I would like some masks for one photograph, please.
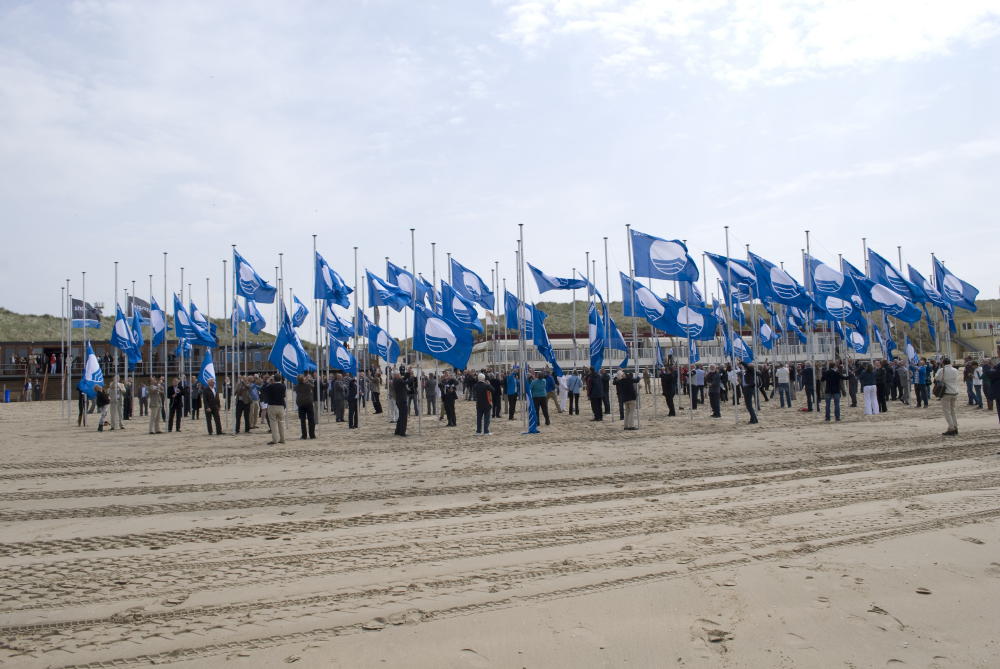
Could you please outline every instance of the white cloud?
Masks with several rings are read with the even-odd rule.
[[[908,0],[762,0],[755,2],[711,0],[636,0],[613,2],[564,2],[560,0],[537,0],[513,3],[507,7],[509,26],[503,33],[508,39],[532,48],[560,39],[597,38],[600,66],[662,74],[665,64],[681,64],[698,74],[705,72],[737,88],[756,83],[783,84],[832,72],[890,62],[901,62],[945,54],[959,44],[977,45],[1000,34],[1000,6],[993,0],[940,1],[915,3]]]

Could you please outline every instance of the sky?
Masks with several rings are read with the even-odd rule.
[[[201,310],[221,314],[223,266],[233,244],[267,277],[283,257],[285,284],[312,306],[312,234],[330,265],[353,283],[355,246],[359,265],[384,275],[386,255],[399,265],[412,265],[410,228],[414,228],[417,272],[444,276],[446,252],[489,280],[495,261],[512,287],[519,224],[523,224],[526,260],[555,276],[569,276],[592,253],[603,290],[605,236],[612,298],[620,298],[617,273],[628,269],[625,225],[667,239],[686,239],[693,255],[725,252],[725,225],[733,256],[751,250],[792,270],[798,278],[808,229],[812,254],[833,265],[839,253],[861,265],[863,237],[880,254],[929,273],[932,251],[987,298],[998,295],[997,219],[1000,201],[1000,1],[637,0],[577,0],[409,2],[216,1],[129,2],[124,0],[6,1],[0,7],[0,234],[5,251],[0,305],[18,312],[60,314],[60,287],[80,297],[82,271],[87,272],[87,299],[113,304],[115,260],[121,290],[135,280],[141,297],[164,292],[163,251],[168,253],[167,291],[180,289],[180,266]]]

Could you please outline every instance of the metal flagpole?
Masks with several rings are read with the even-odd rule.
[[[516,308],[518,327],[518,345],[521,383],[520,393],[522,397],[521,417],[523,430],[528,431],[528,421],[526,403],[534,400],[527,391],[527,352],[525,340],[526,332],[526,325],[524,317],[524,288],[522,280],[523,260],[523,224],[519,224],[519,234],[516,257],[516,280],[517,302]]]
[[[191,349],[187,356],[187,369],[186,373],[189,386],[189,393],[188,402],[193,410],[194,391],[193,368],[193,363],[194,343],[191,344]],[[187,300],[189,311],[193,297],[191,283],[188,283]]]
[[[67,300],[66,305],[68,315],[68,319],[66,324],[67,342],[67,352],[62,361],[64,374],[65,396],[67,418],[71,423],[72,406],[71,402],[72,390],[72,327],[73,313],[72,309],[73,305],[72,298],[70,291],[70,279],[66,278],[66,296]]]
[[[360,328],[360,324],[358,321],[358,312],[360,304],[358,289],[358,247],[354,245],[353,249],[354,271],[354,282],[355,308],[351,318],[354,324],[353,347],[353,351],[356,361],[359,354],[358,347],[358,332]],[[357,399],[359,405],[356,411],[356,417],[358,425],[358,429],[360,429],[360,398]],[[329,398],[332,406],[333,399],[331,394]]]
[[[230,302],[228,291],[228,276],[227,259],[223,258],[222,262],[223,266],[223,317],[227,319],[226,327],[229,335],[228,340],[229,344],[223,347],[224,368],[228,387],[223,387],[224,397],[228,396],[229,406],[225,412],[226,418],[226,431],[234,434],[235,426],[235,420],[231,420],[230,413],[235,410],[235,389],[237,384],[233,374],[231,358],[235,336],[233,329],[233,320],[234,314],[233,303],[235,299]]]
[[[760,349],[758,335],[760,315],[756,305],[759,298],[759,290],[755,292],[751,291],[751,317],[750,321],[752,340],[752,348],[755,361],[760,357]],[[755,374],[755,383],[753,395],[753,399],[756,411],[760,409],[759,395],[757,391],[757,377]],[[749,243],[745,244],[747,262],[751,263],[751,267],[757,267],[750,261],[750,256]],[[754,269],[755,281],[755,287],[759,285],[756,275],[756,269]]]
[[[163,303],[162,307],[164,315],[163,354],[162,352],[164,375],[164,394],[163,403],[166,404],[166,388],[169,383],[168,356],[168,340],[166,328],[167,322],[167,314],[169,310],[167,303],[167,252],[163,252]]]
[[[487,344],[487,352],[486,356],[487,360],[492,362],[488,366],[495,367],[496,365],[496,357],[494,353],[493,348],[490,344],[490,325],[487,321],[485,329],[485,336]],[[497,294],[495,269],[491,268],[491,283],[490,288],[494,293],[495,296]],[[486,311],[487,315],[489,315],[490,311]],[[496,302],[494,299],[494,306]]]
[[[65,395],[66,391],[65,384],[66,335],[66,287],[61,285],[60,290],[61,313],[60,346],[60,359],[63,369],[60,379],[60,417],[65,417],[67,408],[65,401]]]
[[[876,327],[871,317],[868,317],[868,324],[869,350],[869,357],[870,361],[874,366],[874,353],[871,344],[874,339],[873,334],[873,328]],[[864,269],[866,276],[869,275],[869,267],[866,237],[862,237],[863,249],[863,255]],[[885,357],[885,351],[883,350],[883,357]]]
[[[508,334],[506,324],[506,303],[505,306],[504,312],[505,320],[503,331],[503,339],[504,343],[503,350],[503,354],[502,358],[504,367],[507,367],[508,360],[507,349],[507,344]],[[506,278],[503,278],[502,283],[503,285],[504,297],[506,297],[507,290],[506,285]]]
[[[118,365],[118,351],[117,347],[112,347],[114,350],[114,362],[113,366],[114,370],[114,395],[117,411],[118,393],[118,376],[119,372]],[[114,261],[114,295],[116,311],[117,312],[118,288],[118,261]],[[112,421],[112,427],[114,427],[114,423]],[[117,313],[115,317],[117,318]]]
[[[412,294],[411,298],[415,316],[413,321],[416,321],[417,295],[417,276],[415,260],[415,228],[410,228],[411,236],[411,259],[412,267],[411,272],[412,282]],[[417,397],[416,405],[417,411],[417,419],[418,435],[421,435],[421,414],[423,413],[421,405],[421,392],[422,372],[421,363],[422,357],[420,352],[416,352],[417,370],[417,383],[416,387]]]
[[[816,404],[817,418],[819,414],[818,402],[819,394],[815,391],[818,387],[818,377],[815,360],[818,334],[814,316],[815,312],[814,307],[810,303],[810,320],[812,324],[814,335],[810,344],[810,362],[813,372],[813,394],[816,399]],[[806,245],[805,253],[803,257],[803,274],[806,280],[806,290],[814,292],[810,278],[811,272],[808,271],[808,260],[811,256],[810,241],[810,231],[805,229]]]
[[[611,349],[610,344],[610,333],[611,311],[610,301],[611,299],[609,279],[608,258],[608,236],[603,237],[604,249],[604,257],[606,281],[606,297],[605,305],[607,313],[601,315],[606,317],[604,321],[604,349],[605,357],[607,357]],[[615,415],[613,410],[611,413],[611,422],[615,422]]]
[[[386,317],[385,326],[385,330],[388,336],[393,337],[390,329],[390,313],[391,311],[388,304],[384,305]],[[392,379],[391,374],[388,374],[386,380],[387,387]],[[385,255],[385,259],[387,266],[389,261],[389,257]],[[373,299],[371,291],[369,294],[369,299]],[[377,311],[377,306],[373,308]],[[385,391],[388,392],[388,386]]]
[[[641,393],[638,386],[639,374],[639,368],[638,361],[639,357],[638,334],[637,322],[635,316],[635,291],[631,289],[630,302],[630,310],[632,314],[632,329],[634,364],[635,383],[633,384],[636,389],[636,427],[639,427],[640,417],[640,401]],[[629,272],[630,281],[634,281],[634,273],[631,234],[631,228],[630,224],[626,224],[627,248]],[[625,297],[623,293],[622,298],[623,309]]]
[[[315,291],[316,276],[317,234],[312,234],[313,244],[314,300],[314,322],[315,352],[317,368],[316,381],[315,387],[316,393],[316,423],[321,422],[323,411],[323,404],[320,400],[320,384],[322,379],[323,365],[322,349],[320,335],[320,322],[321,316],[324,312],[320,309],[320,301],[317,297]],[[325,312],[325,301],[323,308]]]
[[[694,412],[693,410],[696,405],[696,398],[695,387],[693,382],[695,378],[695,363],[692,359],[691,353],[692,349],[691,327],[684,327],[687,337],[687,353],[689,361],[688,368],[688,387],[692,411],[689,412],[689,419],[693,420]],[[689,312],[689,298],[692,291],[689,290],[685,292],[685,309],[688,310],[685,315],[686,320],[690,319]],[[684,238],[682,241],[686,247],[688,241]],[[679,283],[675,281],[675,286]]]
[[[133,369],[131,374],[132,386],[131,401],[134,401],[136,390],[136,372],[139,370],[138,363]],[[135,280],[132,280],[132,290],[131,294],[132,298],[132,303],[130,306],[130,318],[134,317],[135,306],[134,302],[136,294]],[[132,415],[132,407],[130,407],[129,414]],[[141,351],[138,352],[141,358]]]
[[[494,260],[495,268],[494,266],[495,279],[493,289],[495,297],[494,302],[494,306],[492,311],[493,317],[493,340],[494,362],[498,366],[499,354],[499,326],[497,309],[498,305],[499,287],[500,282],[499,267],[499,260]]]
[[[81,372],[81,380],[86,376],[86,366],[88,361],[87,356],[87,320],[89,316],[86,299],[86,271],[82,271],[82,286],[83,332],[83,344],[82,348],[83,356],[83,366]],[[87,427],[87,411],[89,402],[84,400],[84,409],[82,413],[83,417],[83,426]]]
[[[578,365],[577,336],[576,303],[575,297],[576,289],[572,288],[572,333],[573,355],[573,362],[574,374],[576,374]],[[571,276],[572,280],[575,281],[576,273],[576,268],[573,266]]]
[[[736,373],[735,377],[738,384],[739,378],[739,374],[736,362],[734,340],[735,328],[735,319],[732,312],[736,305],[736,300],[732,290],[732,272],[729,239],[729,225],[724,226],[725,234],[726,258],[726,268],[727,276],[725,289],[728,293],[728,313],[730,361],[731,369]],[[738,416],[739,412],[736,408],[736,394],[739,388],[734,383],[733,392],[734,424],[738,423]]]

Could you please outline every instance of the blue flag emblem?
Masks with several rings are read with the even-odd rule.
[[[269,362],[278,369],[287,380],[295,380],[298,375],[308,371],[314,371],[318,368],[308,355],[301,343],[297,334],[293,328],[287,313],[282,308],[282,320],[273,346],[268,358]]]
[[[275,301],[276,289],[266,282],[242,256],[234,250],[234,264],[236,279],[237,294],[247,299],[261,303],[270,304]]]
[[[687,246],[679,240],[666,240],[631,229],[632,250],[635,275],[643,277],[673,280],[698,281],[700,275],[697,265],[688,254]]]
[[[329,366],[334,369],[339,369],[348,373],[353,376],[357,374],[357,362],[355,356],[339,341],[335,338],[329,337]]]
[[[559,290],[582,289],[586,287],[586,281],[582,279],[570,278],[561,278],[550,275],[535,267],[529,263],[526,264],[531,272],[540,293],[543,293],[549,290]]]
[[[293,302],[294,312],[292,318],[293,327],[300,327],[304,322],[309,312],[306,306],[299,300],[298,296],[293,296]]]
[[[936,282],[943,297],[952,305],[975,312],[977,308],[975,301],[979,293],[978,289],[958,278],[947,269],[942,262],[934,257],[934,265]]]
[[[429,355],[457,369],[465,369],[472,351],[473,342],[471,333],[452,325],[418,304],[414,311],[413,349]]]
[[[207,386],[209,380],[217,378],[216,377],[212,354],[210,349],[206,349],[201,366],[199,376],[199,380],[202,384]]]
[[[96,356],[92,348],[91,344],[87,341],[86,350],[86,358],[84,371],[81,379],[78,384],[78,389],[84,393],[88,398],[94,398],[96,394],[94,387],[98,385],[103,386],[104,380],[104,376]]]
[[[246,300],[246,316],[249,328],[252,333],[257,334],[263,330],[266,325],[266,321],[253,300]]]
[[[323,257],[317,252],[315,256],[314,299],[329,300],[345,308],[350,307],[349,295],[353,292],[352,288],[348,287],[340,275],[330,267]]]
[[[443,318],[465,329],[473,329],[482,333],[483,327],[478,316],[474,303],[458,294],[451,285],[441,280],[441,299],[442,303],[441,314]]]
[[[467,268],[451,258],[451,276],[453,288],[462,296],[490,310],[494,309],[494,294],[478,274]]]
[[[398,342],[388,335],[387,331],[369,321],[366,324],[366,336],[368,339],[368,349],[370,354],[377,355],[390,364],[395,364],[398,359],[400,353]]]

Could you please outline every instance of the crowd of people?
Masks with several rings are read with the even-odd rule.
[[[306,372],[289,385],[279,374],[255,374],[204,384],[195,377],[175,377],[168,383],[160,376],[138,381],[116,377],[106,387],[98,386],[92,399],[80,392],[78,425],[85,426],[88,414],[98,413],[98,431],[123,429],[138,399],[139,416],[148,416],[150,433],[179,431],[183,420],[199,420],[203,413],[208,434],[222,434],[221,412],[234,412],[234,433],[250,433],[266,422],[271,444],[285,444],[286,398],[291,389],[300,425],[300,439],[315,439],[319,411],[327,412],[350,429],[358,429],[360,413],[383,417],[395,425],[395,435],[406,436],[409,416],[435,417],[447,427],[458,427],[456,404],[460,399],[475,403],[476,434],[491,435],[491,421],[505,416],[509,422],[519,418],[518,401],[531,401],[540,427],[552,425],[552,413],[579,416],[581,395],[590,406],[591,421],[602,421],[611,413],[613,399],[624,430],[637,430],[639,394],[653,395],[657,378],[668,418],[686,410],[695,411],[707,405],[710,418],[721,418],[724,403],[746,412],[749,424],[756,424],[762,401],[778,410],[823,411],[825,421],[841,421],[841,401],[851,407],[861,406],[865,415],[886,414],[895,403],[916,408],[929,408],[932,397],[940,400],[949,436],[959,433],[955,408],[963,389],[971,407],[1000,411],[1000,363],[996,360],[964,360],[958,368],[946,357],[915,362],[878,360],[830,361],[818,364],[785,362],[677,365],[671,358],[663,367],[642,370],[572,369],[557,378],[549,369],[524,370],[517,368],[432,372],[424,375],[402,365],[353,374],[337,371],[321,375]],[[382,404],[383,388],[388,402]]]

